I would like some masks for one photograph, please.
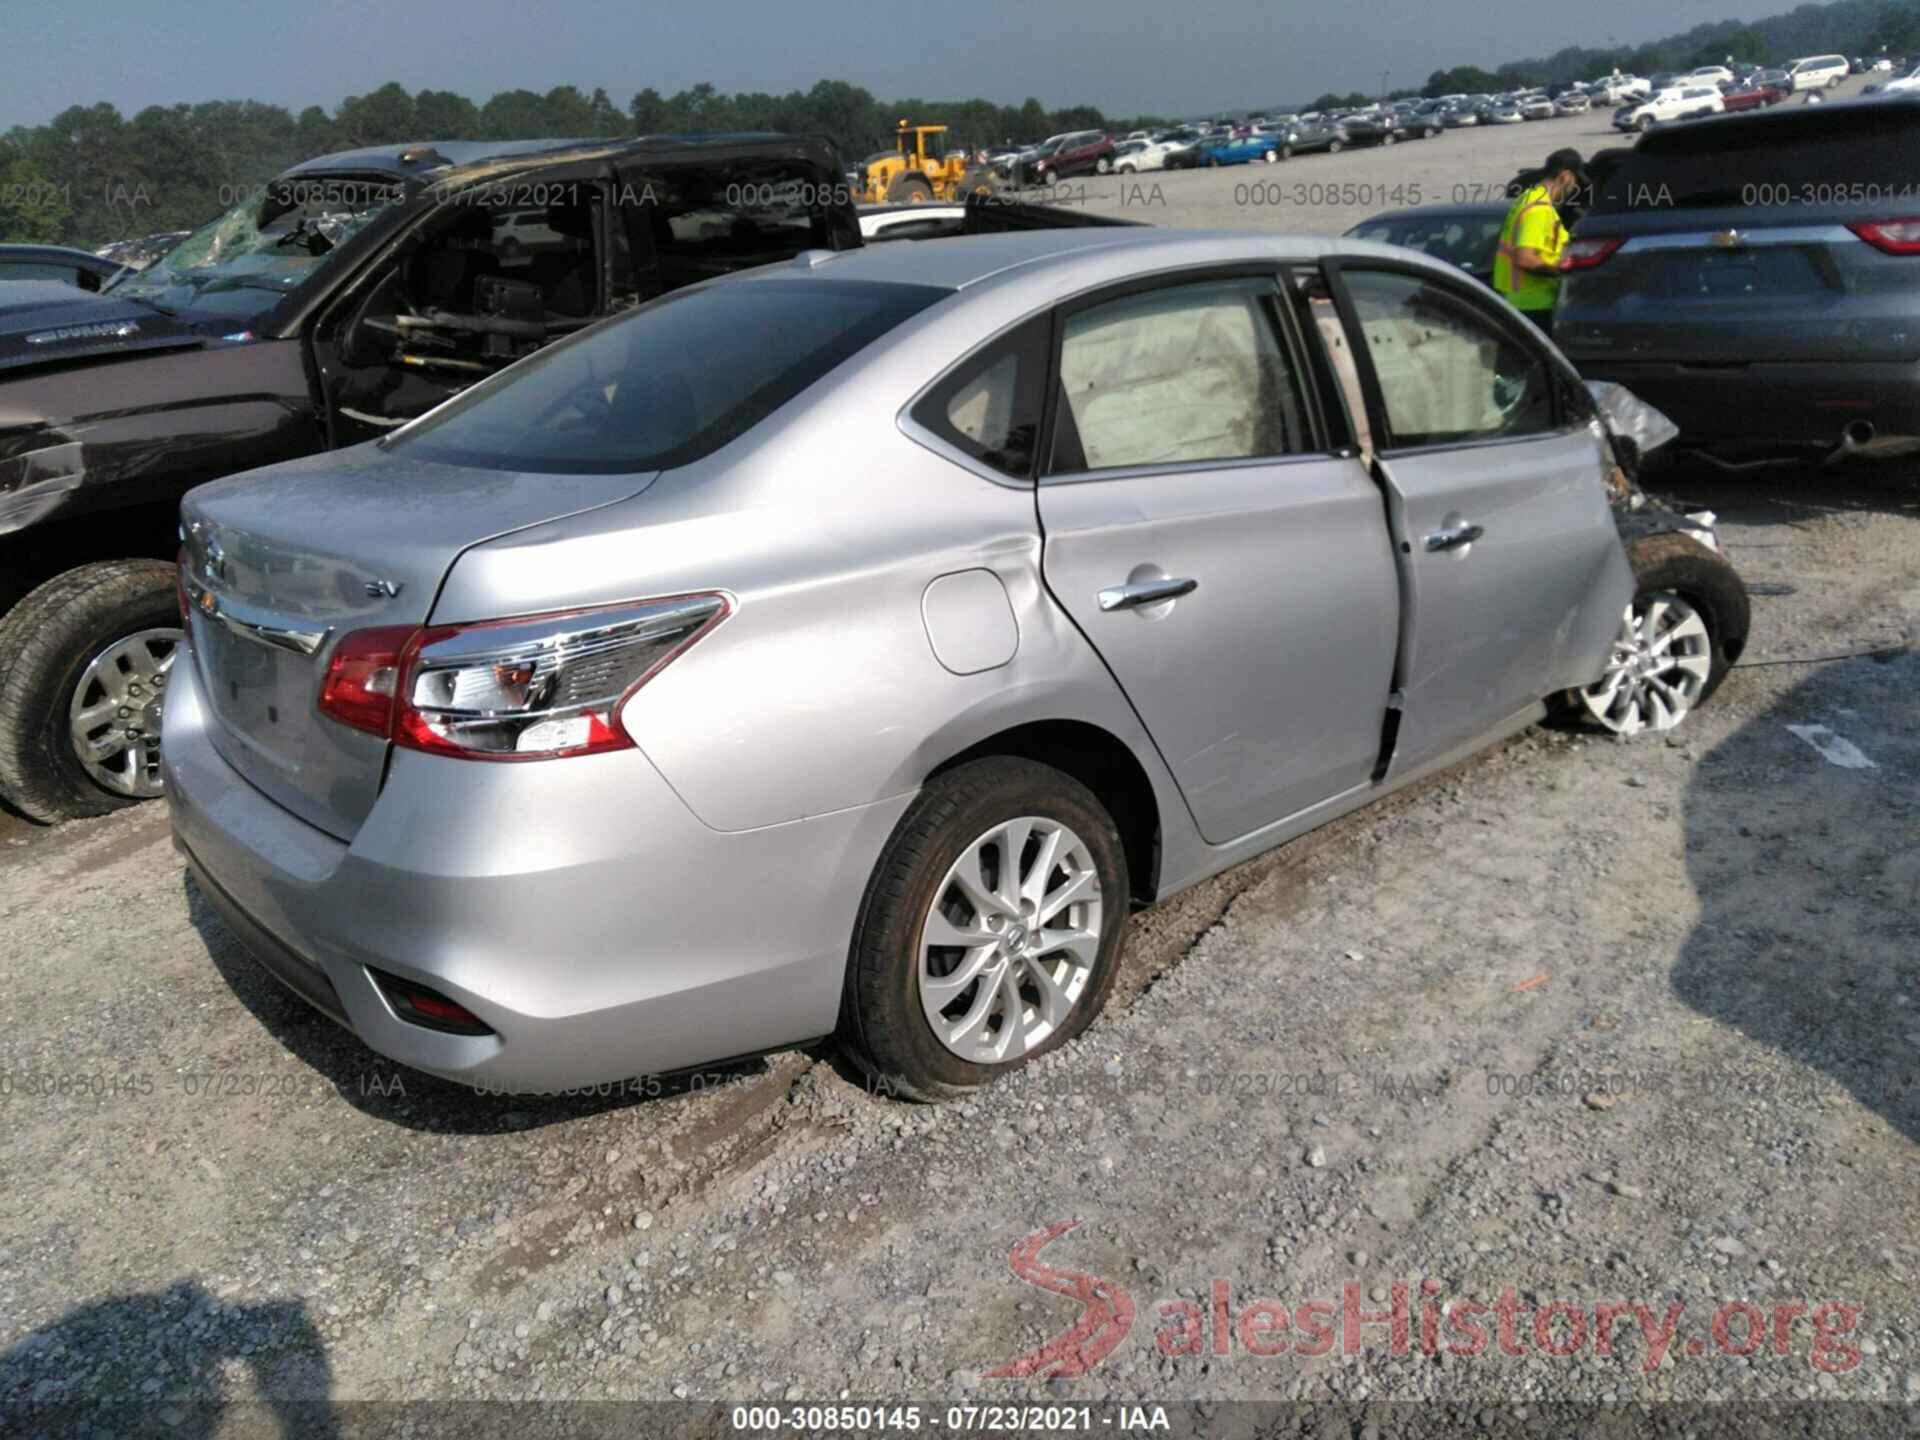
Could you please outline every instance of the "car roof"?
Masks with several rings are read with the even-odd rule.
[[[950,237],[837,252],[808,252],[783,265],[770,265],[733,277],[742,283],[789,278],[801,272],[833,280],[918,285],[960,290],[1043,269],[1059,275],[1061,286],[1098,284],[1167,269],[1222,263],[1298,260],[1311,261],[1338,254],[1406,260],[1406,251],[1373,243],[1318,235],[1273,235],[1242,231],[1180,230],[1146,226],[1088,226],[1065,229]],[[1434,269],[1449,274],[1451,268],[1433,261]]]
[[[1920,124],[1920,95],[1895,94],[1891,96],[1855,97],[1816,106],[1785,106],[1706,117],[1685,126],[1653,130],[1639,140],[1638,152],[1654,155],[1681,153],[1695,154],[1749,138],[1755,143],[1789,143],[1802,137],[1815,138],[1831,134],[1863,136],[1890,132],[1904,139],[1908,126]]]
[[[524,168],[528,162],[557,163],[575,159],[614,158],[654,153],[667,155],[750,146],[771,146],[786,152],[827,149],[829,143],[817,136],[768,132],[708,132],[600,138],[589,137],[488,141],[422,141],[378,146],[321,155],[283,171],[281,178],[342,173],[386,175],[398,180],[428,178],[442,182],[504,169]]]
[[[1508,209],[1507,202],[1492,201],[1455,204],[1440,204],[1405,208],[1372,215],[1356,223],[1356,227],[1387,221],[1439,218],[1443,216],[1453,216],[1473,218],[1504,218]]]

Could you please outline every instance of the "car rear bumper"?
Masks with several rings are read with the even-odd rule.
[[[1920,436],[1920,362],[1757,362],[1727,366],[1605,359],[1582,353],[1564,317],[1556,325],[1562,348],[1585,378],[1618,382],[1669,416],[1682,429],[1678,445],[1727,453],[1788,447],[1837,448],[1848,426],[1864,420],[1880,438]]]
[[[169,694],[164,764],[174,838],[204,895],[248,953],[277,979],[393,1061],[493,1090],[524,1093],[610,1083],[788,1045],[830,1033],[837,1019],[848,945],[870,871],[908,796],[766,829],[721,834],[700,823],[638,750],[533,764],[486,764],[398,751],[376,808],[350,844],[311,826],[252,788],[214,749],[194,667],[185,665]],[[436,990],[476,1015],[493,1033],[467,1036],[428,1028],[400,1017],[373,972]]]

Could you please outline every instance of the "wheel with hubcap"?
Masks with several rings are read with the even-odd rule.
[[[843,1005],[842,1030],[852,1052],[882,1087],[916,1098],[935,1101],[962,1095],[1074,1038],[1098,1015],[1115,981],[1129,897],[1124,850],[1113,821],[1091,791],[1062,772],[1029,760],[999,757],[964,764],[930,782],[899,823],[876,869],[856,929]]]
[[[1686,534],[1660,533],[1636,539],[1627,549],[1636,576],[1636,593],[1625,610],[1600,680],[1574,693],[1574,709],[1592,723],[1621,736],[1672,730],[1716,690],[1744,646],[1749,623],[1749,606],[1744,586],[1727,561]]]
[[[183,639],[172,566],[160,561],[132,560],[88,564],[54,578],[27,595],[0,621],[0,795],[32,819],[49,822],[98,814],[162,795],[160,756],[162,699]]]

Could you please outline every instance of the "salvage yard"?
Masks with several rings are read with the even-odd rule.
[[[159,806],[46,830],[0,815],[0,1400],[299,1397],[1004,1398],[1920,1399],[1920,1208],[1913,1203],[1920,1114],[1920,464],[1726,474],[1683,466],[1649,488],[1720,515],[1722,539],[1755,595],[1752,645],[1720,693],[1673,735],[1623,742],[1543,727],[1134,918],[1122,988],[1085,1038],[969,1103],[936,1109],[873,1094],[829,1046],[584,1098],[482,1096],[387,1063],[257,970],[183,874]],[[1612,144],[1593,115],[1269,166],[1086,182],[1086,203],[1157,224],[1337,232],[1374,211],[1503,181],[1556,146]],[[1398,1355],[1377,1323],[1356,1355],[1252,1354],[1245,1323],[1186,1352],[1176,1316],[1326,1300],[1336,1318],[1350,1281],[1374,1314],[1411,1289],[1416,1342]],[[1556,1356],[1523,1319],[1514,1347],[1422,1354],[1420,1305],[1498,1301],[1510,1286],[1522,1306],[1638,1304],[1670,1324],[1618,1320],[1608,1355],[1592,1335]],[[1069,1221],[1044,1258],[1130,1296],[1137,1318],[1088,1375],[1015,1363],[1080,1318],[1080,1303],[1009,1268],[1021,1240]],[[1366,186],[1365,199],[1249,205],[1235,186]],[[1765,1318],[1752,1346],[1709,1326],[1726,1301]]]

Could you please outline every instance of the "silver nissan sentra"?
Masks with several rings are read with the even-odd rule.
[[[839,1034],[872,1074],[908,1094],[937,1099],[973,1088],[1081,1033],[1111,992],[1130,908],[1180,890],[1518,729],[1563,695],[1619,729],[1671,724],[1716,685],[1729,660],[1712,605],[1641,595],[1608,505],[1609,441],[1578,378],[1523,322],[1446,265],[1360,242],[1112,229],[969,237],[823,253],[686,289],[554,345],[377,442],[200,487],[183,505],[182,595],[191,652],[167,689],[164,766],[175,835],[200,888],[272,974],[392,1059],[478,1084],[529,1091],[624,1079]]]

